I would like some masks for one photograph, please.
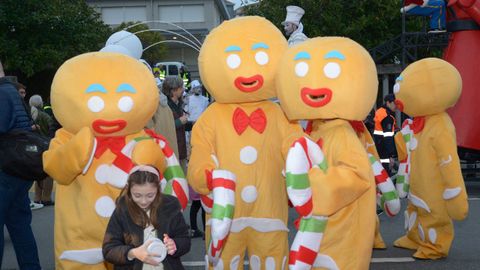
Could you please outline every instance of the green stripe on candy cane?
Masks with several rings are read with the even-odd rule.
[[[214,203],[212,210],[212,218],[219,219],[221,220],[225,218],[226,217],[230,219],[234,218],[233,217],[234,211],[234,206],[232,205],[226,204],[228,205],[224,206],[217,204]]]
[[[308,178],[308,174],[294,174],[287,172],[286,175],[286,183],[287,187],[290,187],[294,189],[305,189],[310,187],[310,183]]]
[[[327,225],[327,219],[321,219],[310,217],[311,218],[302,219],[299,226],[299,231],[304,232],[322,233],[324,232]]]

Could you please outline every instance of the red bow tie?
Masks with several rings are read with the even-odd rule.
[[[233,124],[236,131],[239,136],[245,131],[248,126],[250,126],[259,133],[263,133],[265,129],[267,123],[267,119],[265,114],[263,110],[259,108],[253,112],[248,116],[241,108],[237,108],[234,112],[233,117]]]
[[[412,125],[412,129],[414,133],[415,134],[416,134],[422,131],[424,127],[425,123],[425,117],[414,117]]]
[[[96,159],[97,158],[100,158],[103,153],[109,148],[112,153],[116,154],[120,153],[122,149],[125,145],[125,136],[118,136],[114,137],[96,137],[97,143],[97,147],[94,155]]]

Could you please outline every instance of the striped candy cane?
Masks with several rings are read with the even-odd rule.
[[[160,135],[155,133],[151,130],[146,129],[146,132],[160,147],[166,159],[167,167],[163,174],[163,177],[161,181],[162,185],[162,192],[166,194],[175,196],[179,201],[182,209],[185,209],[188,203],[189,198],[188,195],[188,184],[183,171],[177,158],[174,153],[173,149],[169,145],[166,139]]]
[[[402,135],[405,142],[406,146],[407,157],[402,161],[400,161],[399,167],[396,178],[396,187],[398,194],[400,198],[404,198],[408,195],[409,191],[409,175],[411,154],[411,150],[416,149],[416,139],[414,138],[413,131],[411,127],[413,120],[407,118],[404,122],[400,131]]]
[[[380,162],[373,155],[369,153],[368,155],[370,163],[374,173],[377,190],[377,204],[383,209],[384,209],[386,214],[391,217],[395,216],[399,212],[400,208],[400,201],[397,192],[393,183],[388,174]]]
[[[212,191],[213,205],[211,208],[211,237],[208,250],[208,256],[209,260],[214,266],[218,263],[222,249],[229,234],[232,223],[235,203],[235,195],[236,177],[232,172],[225,170],[219,170],[217,169],[212,171]]]
[[[313,208],[312,193],[308,176],[308,173],[311,168],[316,167],[326,172],[328,166],[320,147],[309,139],[302,137],[294,142],[288,153],[286,163],[286,171],[287,193],[290,200],[301,217],[299,228],[291,248],[289,256],[289,269],[293,270],[302,269],[311,269],[316,259],[327,223],[328,218],[323,216],[316,216],[312,214]]]

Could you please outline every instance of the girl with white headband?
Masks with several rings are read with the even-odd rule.
[[[190,241],[188,228],[184,220],[179,202],[175,197],[161,193],[160,175],[155,167],[148,165],[140,165],[132,168],[126,185],[117,201],[115,210],[110,219],[106,232],[103,244],[103,255],[106,261],[113,263],[116,269],[175,269],[184,269],[179,258],[190,250]]]

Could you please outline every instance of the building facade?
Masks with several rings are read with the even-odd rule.
[[[165,44],[169,50],[164,59],[158,59],[158,62],[170,61],[183,62],[187,67],[191,73],[193,79],[199,78],[197,62],[198,51],[178,42],[186,42],[183,38],[175,34],[176,33],[183,35],[193,40],[194,39],[182,30],[168,23],[177,25],[183,28],[193,35],[202,43],[208,33],[223,21],[232,18],[233,10],[233,4],[224,0],[113,0],[87,0],[86,2],[98,12],[105,23],[113,27],[117,26],[123,22],[135,21],[148,22],[149,29],[160,29],[159,32],[164,36],[165,40],[172,40]],[[167,23],[153,22],[155,21],[161,21]],[[170,33],[165,31],[175,32]]]

